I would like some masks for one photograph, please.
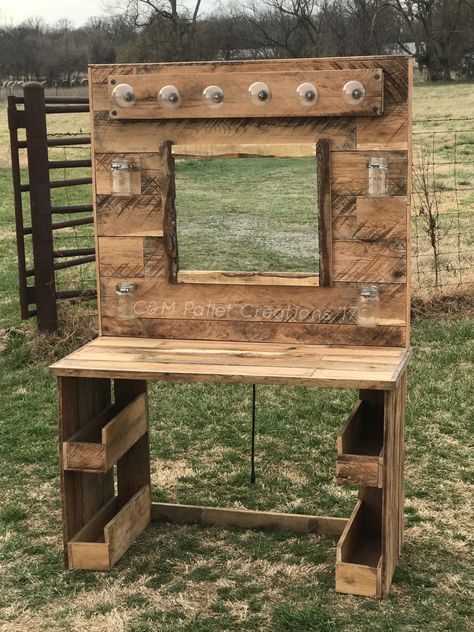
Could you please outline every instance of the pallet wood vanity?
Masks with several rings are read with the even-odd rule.
[[[50,367],[58,380],[64,543],[66,566],[71,569],[109,570],[152,520],[254,528],[263,527],[339,538],[336,561],[336,591],[376,597],[387,596],[403,540],[404,415],[409,344],[409,234],[411,60],[403,56],[241,62],[91,66],[89,74],[92,120],[96,241],[100,337]],[[202,381],[357,389],[359,398],[337,438],[336,481],[360,487],[357,503],[350,518],[308,516],[151,502],[147,404],[147,382],[151,380]],[[181,269],[176,226],[180,210],[175,208],[175,158],[220,156],[316,156],[320,272],[299,273]],[[380,311],[375,326],[365,326],[358,320],[358,301],[364,286],[377,286]],[[110,173],[119,163],[128,167],[127,194],[117,194]],[[124,315],[117,285],[133,287],[132,311]],[[373,194],[370,169],[382,164],[385,191]],[[206,87],[211,86],[211,101],[202,97]],[[259,85],[255,101],[249,86]]]

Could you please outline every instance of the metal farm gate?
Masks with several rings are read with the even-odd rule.
[[[90,148],[90,135],[48,135],[47,115],[82,113],[89,112],[89,102],[87,97],[45,97],[43,85],[34,82],[24,86],[24,97],[8,96],[8,121],[9,125],[18,259],[21,318],[36,316],[39,330],[44,331],[55,331],[58,325],[57,310],[57,299],[90,299],[96,297],[95,278],[84,279],[79,275],[70,279],[65,289],[58,282],[58,273],[72,268],[81,268],[96,261],[93,235],[79,235],[77,228],[93,224],[91,195],[87,197],[87,203],[71,204],[67,194],[65,203],[54,204],[54,190],[73,187],[81,187],[92,183],[90,158],[68,159],[65,148]],[[71,169],[87,169],[88,176],[69,179],[67,172]],[[51,152],[57,152],[54,148],[62,148],[64,155],[62,160],[51,159]],[[21,152],[25,148],[27,153],[27,165],[22,169]],[[64,173],[64,179],[51,179],[51,174],[59,171]]]

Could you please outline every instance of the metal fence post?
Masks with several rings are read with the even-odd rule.
[[[57,330],[57,315],[54,266],[52,221],[46,120],[44,89],[40,83],[30,82],[24,86],[26,141],[29,171],[29,181],[35,284],[38,330],[46,332],[52,332]]]
[[[21,315],[22,319],[27,319],[30,315],[29,310],[28,291],[26,276],[24,227],[23,222],[23,210],[21,192],[21,175],[18,146],[18,128],[25,128],[24,116],[24,112],[17,110],[15,97],[8,95],[8,119],[10,138],[12,179],[14,198],[14,205],[19,278],[19,294]]]

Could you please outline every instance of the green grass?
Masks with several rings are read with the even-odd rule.
[[[65,572],[62,566],[55,383],[20,343],[10,346],[0,359],[0,378],[3,412],[0,424],[0,480],[2,501],[0,515],[0,630],[100,630],[153,631],[275,630],[280,631],[341,630],[451,630],[456,632],[470,629],[472,564],[469,546],[472,523],[472,415],[474,323],[470,321],[416,323],[413,334],[414,358],[410,371],[407,418],[406,491],[406,542],[390,596],[385,602],[334,594],[334,541],[311,536],[153,524],[110,573]],[[150,400],[153,495],[160,500],[348,516],[355,502],[355,491],[334,484],[335,438],[355,398],[353,391],[258,386],[257,485],[249,485],[249,445],[250,387],[230,385],[152,383]]]
[[[252,158],[232,159],[192,159],[176,161],[176,201],[179,256],[181,269],[277,272],[318,272],[318,235],[316,193],[316,166],[314,158]]]

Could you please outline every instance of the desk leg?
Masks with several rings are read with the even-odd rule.
[[[128,451],[122,458],[117,461],[117,481],[118,487],[119,507],[124,506],[132,496],[146,485],[150,486],[150,465],[149,432],[146,432]],[[121,406],[125,406],[130,403],[133,399],[142,393],[147,393],[147,381],[115,379],[114,386],[115,402]],[[148,403],[145,410],[148,416]]]
[[[374,597],[386,597],[390,590],[393,575],[401,550],[403,539],[403,522],[404,500],[403,484],[404,460],[404,425],[406,386],[406,373],[403,373],[393,391],[361,390],[358,396],[362,403],[351,417],[353,426],[345,426],[345,448],[351,447],[351,439],[357,445],[358,436],[365,436],[365,445],[370,447],[370,433],[380,434],[381,458],[368,451],[366,455],[356,451],[349,453],[349,463],[354,466],[354,470],[346,469],[341,482],[359,482],[359,500],[342,534],[337,547],[336,566],[336,591]],[[382,469],[377,475],[373,474],[374,465]]]
[[[111,401],[111,388],[109,379],[61,377],[58,380],[59,428],[59,445],[62,497],[62,510],[65,564],[68,565],[67,544],[72,538],[114,495],[114,488],[113,469],[106,474],[95,474],[76,471],[63,471],[63,442],[78,430],[87,424],[90,420],[109,406]]]
[[[386,597],[390,590],[393,574],[400,555],[403,541],[404,505],[404,436],[406,393],[407,376],[405,371],[400,377],[395,389],[381,393],[373,391],[360,391],[360,398],[373,400],[383,396],[384,433],[383,438],[383,481],[381,490],[367,487],[361,488],[360,493],[361,498],[374,508],[374,513],[381,517],[381,549],[382,553],[381,576],[381,585],[377,596]]]
[[[385,463],[383,484],[382,515],[382,597],[387,596],[390,590],[393,574],[400,555],[403,542],[404,522],[404,462],[405,456],[404,439],[406,393],[407,375],[405,371],[400,378],[395,390],[385,392],[384,401],[384,459]]]

